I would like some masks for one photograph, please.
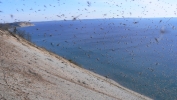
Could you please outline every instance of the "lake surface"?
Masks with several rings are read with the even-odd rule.
[[[120,84],[132,90],[157,100],[173,100],[177,99],[177,28],[177,18],[156,18],[152,19],[134,18],[122,18],[118,19],[91,19],[87,20],[65,21],[34,22],[35,26],[19,28],[19,30],[24,30],[32,36],[32,42],[41,47],[43,47],[50,51],[54,52],[59,55],[67,59],[76,62],[80,66],[84,68],[92,71],[101,75],[105,76],[114,80]]]

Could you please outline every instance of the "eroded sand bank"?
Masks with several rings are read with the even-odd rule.
[[[9,34],[8,32],[0,30],[0,99],[9,100],[149,100],[150,98],[144,96],[132,91],[125,88],[120,85],[112,80],[106,78],[84,69],[79,67],[60,57],[34,45],[18,37],[15,37]]]

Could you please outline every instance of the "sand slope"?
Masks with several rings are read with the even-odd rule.
[[[45,50],[34,45],[18,37],[15,37],[9,34],[8,32],[0,30],[0,99],[5,100],[148,100],[151,98],[148,98],[125,88],[121,86],[115,82],[111,80],[81,68],[54,54],[50,53]]]

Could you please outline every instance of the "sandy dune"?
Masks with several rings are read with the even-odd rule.
[[[121,86],[117,83],[112,80],[106,78],[84,69],[79,67],[60,57],[54,54],[48,52],[44,49],[38,47],[32,44],[21,38],[12,36],[8,32],[0,30],[0,100],[149,100],[150,98],[144,96],[127,89]]]

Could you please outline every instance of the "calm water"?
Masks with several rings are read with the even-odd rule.
[[[85,68],[93,71],[104,76],[107,76],[112,79],[116,81],[122,85],[130,89],[157,100],[173,100],[177,99],[177,28],[177,18],[167,18],[145,19],[135,18],[137,19],[97,19],[87,20],[65,21],[36,22],[35,21],[35,26],[29,27],[20,28],[20,30],[24,30],[32,35],[32,41],[39,46],[44,47],[49,50],[56,53],[61,56],[67,59],[70,59],[77,63],[81,66]]]

